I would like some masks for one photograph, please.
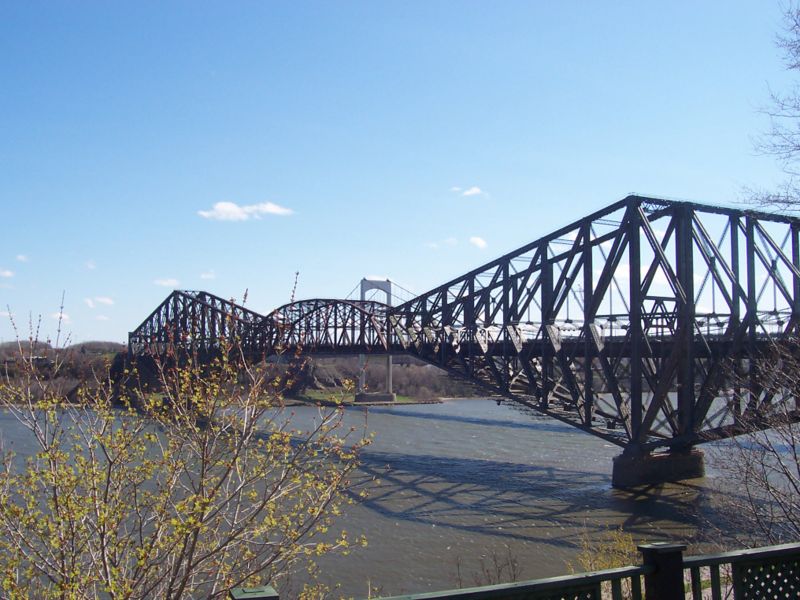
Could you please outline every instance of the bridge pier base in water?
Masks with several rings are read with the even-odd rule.
[[[659,453],[624,453],[613,459],[612,483],[613,487],[625,488],[679,481],[701,477],[705,476],[704,456],[702,451],[695,449],[681,451],[674,451]]]

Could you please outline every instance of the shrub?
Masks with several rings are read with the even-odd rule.
[[[24,458],[4,447],[0,469],[0,574],[4,598],[136,598],[223,597],[232,586],[278,583],[283,576],[312,562],[321,553],[346,550],[352,542],[346,531],[332,532],[332,520],[348,497],[349,474],[356,465],[358,450],[366,442],[340,430],[340,412],[321,413],[305,430],[296,430],[277,408],[281,403],[282,385],[265,370],[256,370],[239,360],[235,345],[227,345],[212,364],[200,364],[195,357],[156,362],[158,387],[145,391],[137,382],[136,371],[126,371],[127,385],[116,388],[107,380],[79,391],[76,401],[67,403],[50,376],[43,376],[28,345],[18,345],[16,376],[0,379],[0,404],[29,432],[34,451]],[[57,374],[62,363],[57,357],[53,368]]]

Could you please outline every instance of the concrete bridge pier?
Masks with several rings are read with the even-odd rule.
[[[651,453],[633,449],[627,449],[613,460],[612,481],[612,486],[618,488],[626,488],[680,481],[704,477],[705,473],[704,457],[703,452],[695,448],[683,448],[665,452]]]
[[[392,372],[392,355],[386,355],[386,369],[385,392],[366,392],[365,375],[364,369],[366,364],[363,355],[360,355],[360,372],[355,402],[394,402],[397,396],[393,393]]]

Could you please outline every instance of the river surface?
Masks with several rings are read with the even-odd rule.
[[[481,570],[494,571],[493,557],[502,562],[510,555],[518,562],[520,580],[566,574],[580,549],[582,539],[598,539],[620,525],[638,541],[695,541],[702,537],[709,521],[714,521],[714,471],[704,480],[650,487],[635,494],[610,488],[612,460],[620,448],[554,420],[526,412],[514,405],[474,399],[445,401],[441,404],[353,407],[343,411],[346,425],[376,433],[374,441],[362,454],[362,465],[355,479],[370,492],[366,499],[348,508],[337,524],[349,532],[351,539],[364,533],[369,547],[355,549],[350,555],[325,557],[319,561],[321,581],[335,589],[334,597],[367,598],[369,585],[381,595],[421,592],[486,582]],[[19,449],[23,441],[19,426],[9,414],[0,413],[0,438]],[[294,407],[285,411],[294,414],[294,427],[304,427],[319,415],[315,407]],[[283,590],[282,597],[292,597],[304,578],[300,575]]]
[[[513,556],[518,561],[521,580],[566,574],[581,548],[581,539],[596,539],[621,525],[637,542],[702,540],[714,519],[714,471],[710,468],[708,478],[685,483],[654,486],[633,494],[610,488],[612,461],[621,448],[552,419],[527,412],[512,404],[497,405],[493,400],[451,400],[432,405],[404,405],[346,409],[346,422],[375,432],[375,442],[362,453],[362,477],[375,480],[365,501],[349,509],[340,523],[351,533],[367,535],[369,546],[346,557],[330,557],[320,562],[323,582],[340,584],[342,595],[367,598],[368,582],[383,595],[430,591],[484,583],[483,570],[494,571],[493,560]]]

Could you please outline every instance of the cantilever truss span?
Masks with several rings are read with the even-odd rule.
[[[131,354],[164,353],[169,345],[205,352],[213,351],[221,338],[235,336],[254,361],[277,351],[408,353],[615,443],[647,450],[659,447],[681,447],[732,434],[743,420],[768,412],[776,404],[794,403],[795,389],[780,393],[766,386],[761,363],[775,344],[796,341],[800,322],[800,219],[788,216],[635,196],[631,196],[394,308],[379,303],[318,299],[292,303],[263,316],[204,292],[173,292],[130,337]]]
[[[176,290],[167,297],[129,337],[129,352],[135,356],[148,354],[158,356],[186,352],[208,357],[214,356],[227,344],[235,341],[237,350],[242,351],[248,360],[257,361],[274,354],[299,351],[320,354],[344,354],[391,351],[386,335],[387,306],[379,302],[326,299],[315,299],[288,303],[265,316],[235,303],[206,292]]]

